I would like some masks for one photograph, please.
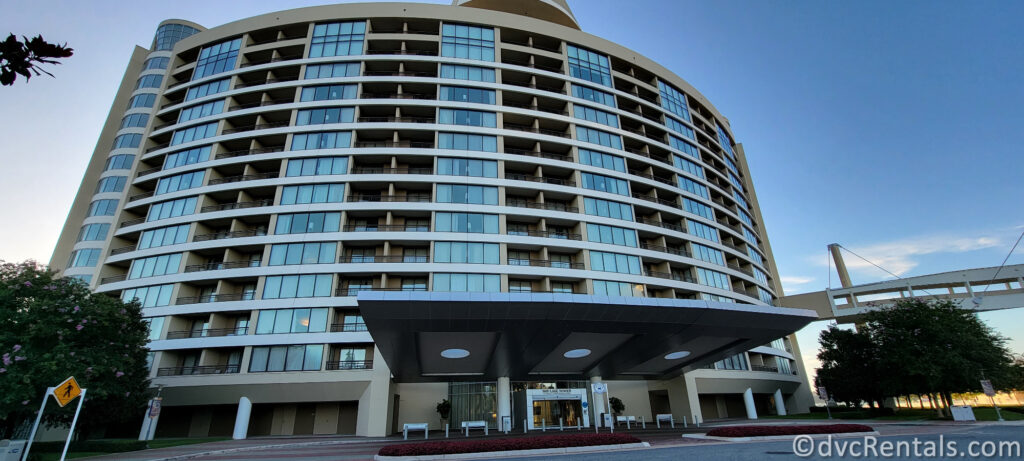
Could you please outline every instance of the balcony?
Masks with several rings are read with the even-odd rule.
[[[247,327],[239,327],[235,328],[211,329],[200,329],[177,331],[168,332],[166,340],[205,337],[217,337],[243,335],[247,334]]]
[[[565,116],[571,115],[566,111],[560,109],[556,109],[547,107],[518,103],[506,101],[502,105],[504,106],[517,108],[537,111],[541,111],[554,114]]]
[[[504,179],[512,180],[527,181],[572,187],[576,187],[576,183],[573,181],[564,179],[545,177],[541,177],[524,174],[506,174]]]
[[[427,256],[413,256],[409,255],[405,256],[372,256],[352,255],[339,257],[338,263],[427,263],[428,259]]]
[[[691,253],[685,249],[681,248],[673,248],[662,246],[656,245],[652,245],[645,243],[641,243],[640,248],[646,249],[654,251],[662,252],[685,257],[692,258]]]
[[[408,99],[431,100],[436,99],[436,96],[432,94],[410,93],[360,93],[359,98],[362,99]]]
[[[279,176],[279,172],[269,172],[265,173],[246,175],[242,175],[210,179],[207,185],[214,185],[238,182],[256,180],[277,178]]]
[[[415,225],[379,225],[373,224],[361,225],[358,224],[354,225],[345,225],[342,230],[345,232],[430,232],[429,226]]]
[[[367,54],[374,55],[384,55],[388,54],[397,55],[408,55],[431,56],[437,56],[438,52],[434,50],[410,50],[392,49],[390,50],[368,50]]]
[[[195,366],[181,367],[159,368],[157,375],[158,377],[169,376],[199,375],[216,374],[228,374],[239,373],[240,369],[240,365],[234,364],[232,365]]]
[[[516,236],[525,236],[549,238],[559,239],[574,240],[579,241],[583,239],[581,234],[545,230],[543,231],[509,231],[505,234]]]
[[[390,76],[413,77],[437,77],[436,73],[427,72],[395,71],[389,71],[386,70],[382,71],[365,71],[363,76]]]
[[[365,323],[335,323],[331,325],[330,332],[363,332],[368,331]]]
[[[391,288],[369,287],[349,287],[347,288],[340,288],[335,292],[335,296],[356,296],[361,291],[427,291],[426,287],[411,287]]]
[[[551,159],[569,162],[573,161],[571,156],[567,155],[552,153],[531,151],[522,149],[505,148],[504,153],[527,156]]]
[[[679,204],[673,201],[652,197],[638,193],[633,193],[632,197],[643,200],[651,202],[660,204],[674,208],[679,208]]]
[[[519,266],[546,267],[568,269],[584,269],[584,263],[577,263],[539,259],[508,259],[508,265]]]
[[[408,202],[427,203],[431,202],[431,198],[429,194],[392,195],[371,195],[361,194],[359,195],[349,195],[346,199],[347,202]]]
[[[352,174],[429,174],[433,174],[433,169],[429,167],[419,168],[394,168],[372,167],[357,167],[353,169]]]
[[[673,230],[679,232],[686,233],[686,229],[679,225],[658,221],[642,218],[637,218],[637,222],[644,224],[650,225],[667,229]]]
[[[331,371],[336,370],[367,370],[372,369],[373,360],[362,360],[360,361],[331,361],[327,363],[326,369]]]
[[[175,301],[175,305],[206,303],[251,300],[255,299],[254,293],[235,293],[233,294],[215,294],[198,296],[184,297],[178,297]]]
[[[278,99],[269,101],[255,102],[229,106],[227,110],[228,112],[240,110],[257,107],[271,106],[272,105],[286,104],[294,102],[294,99]]]
[[[152,191],[148,192],[147,192],[130,196],[128,197],[127,201],[130,202],[152,197],[156,194]]]
[[[146,170],[140,171],[136,174],[136,178],[137,178],[158,172],[162,170],[162,167],[154,167],[156,168],[151,168]]]
[[[273,199],[262,199],[262,200],[232,203],[204,206],[200,208],[200,213],[212,212],[230,210],[269,206],[273,205]]]
[[[146,218],[142,217],[144,218],[139,218],[130,220],[122,221],[119,225],[120,228],[128,227],[146,222]]]
[[[356,122],[363,123],[421,123],[428,124],[435,123],[435,118],[431,117],[359,117]]]
[[[236,238],[258,236],[265,236],[267,234],[265,229],[256,229],[252,230],[248,230],[228,232],[220,232],[195,235],[193,238],[193,242],[216,240],[232,238]]]
[[[110,252],[110,256],[118,255],[132,251],[136,250],[136,245],[128,245],[130,246],[126,246],[112,249]]]
[[[669,178],[661,177],[648,174],[642,172],[638,170],[629,170],[629,174],[663,183],[674,187],[678,187],[678,184],[673,180]]]
[[[219,153],[214,156],[216,160],[227,158],[267,153],[283,152],[284,148],[283,146],[275,146],[273,147],[262,148],[256,149],[242,150]]]
[[[434,148],[434,142],[421,142],[401,141],[397,142],[387,141],[361,141],[355,143],[355,148]]]
[[[218,262],[195,265],[187,265],[184,271],[185,273],[228,269],[254,267],[258,267],[262,264],[260,260],[249,260],[247,261]]]
[[[223,130],[221,134],[230,134],[250,131],[284,127],[288,127],[290,122],[286,121],[279,122],[275,122],[263,124],[246,125]]]
[[[578,213],[580,210],[576,207],[569,206],[559,203],[542,203],[524,200],[517,200],[514,199],[505,201],[507,206],[541,209],[574,213]]]
[[[127,279],[127,274],[121,274],[123,275],[118,275],[101,278],[99,282],[100,285],[118,282],[123,281]]]
[[[530,126],[514,124],[509,123],[505,123],[502,128],[512,130],[559,137],[566,138],[570,137],[569,133],[564,131],[560,131],[530,127]]]
[[[259,65],[276,62],[287,61],[291,60],[302,59],[303,55],[300,54],[298,55],[281,56],[275,58],[252,61],[240,64],[238,68],[244,68]]]

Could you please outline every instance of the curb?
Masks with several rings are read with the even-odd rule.
[[[624,444],[602,445],[556,448],[500,451],[434,455],[412,456],[387,456],[375,455],[373,460],[382,461],[417,461],[440,460],[458,460],[484,458],[500,458],[524,456],[570,454],[604,451],[611,451],[644,448],[650,448],[650,444],[646,442]]]
[[[764,441],[776,441],[793,440],[798,437],[809,437],[815,439],[826,438],[831,437],[835,438],[873,436],[878,436],[881,434],[877,431],[872,431],[868,432],[853,432],[839,433],[817,434],[795,434],[789,435],[767,436],[735,437],[709,436],[705,434],[683,434],[682,438],[691,438],[696,439],[735,442]]]
[[[280,444],[260,445],[215,450],[163,457],[150,458],[146,461],[178,461],[192,459],[198,457],[214,455],[228,454],[267,449],[273,449],[295,447],[302,447],[332,445],[339,445],[366,442],[364,440],[354,441],[336,441],[305,442]]]

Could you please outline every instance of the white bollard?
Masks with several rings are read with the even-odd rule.
[[[243,396],[239,401],[232,438],[235,440],[242,440],[247,438],[247,434],[252,407],[252,403],[248,398]]]
[[[577,431],[580,431],[582,428],[581,423],[581,419],[579,418],[576,419],[577,423]]]
[[[563,418],[561,416],[559,419],[559,430],[562,431],[564,430],[563,422]]]
[[[700,426],[700,422],[696,414],[693,415],[693,420],[696,427],[699,428]]]
[[[646,430],[645,416],[641,416],[642,429]]]
[[[546,419],[542,418],[542,432],[546,432]]]
[[[523,426],[523,433],[526,434],[528,430],[527,421],[527,419],[524,419]]]
[[[448,438],[449,436],[449,425],[447,422],[445,425],[445,438]]]

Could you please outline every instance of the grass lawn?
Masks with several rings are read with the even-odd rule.
[[[210,438],[179,438],[157,439],[148,442],[148,448],[153,449],[220,441],[230,439],[226,437],[212,437]],[[104,451],[76,452],[73,450],[69,450],[67,459],[78,458],[83,458],[109,454],[118,452]],[[32,458],[41,461],[56,461],[60,459],[60,453],[42,453],[33,449],[30,454]],[[117,442],[131,439],[97,439],[96,442],[111,442],[112,446],[116,446]]]

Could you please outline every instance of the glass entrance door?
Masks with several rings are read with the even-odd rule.
[[[558,426],[561,417],[565,426],[576,426],[578,422],[582,425],[582,420],[584,414],[580,400],[541,400],[533,402],[533,428],[540,428],[543,422],[548,427]]]

